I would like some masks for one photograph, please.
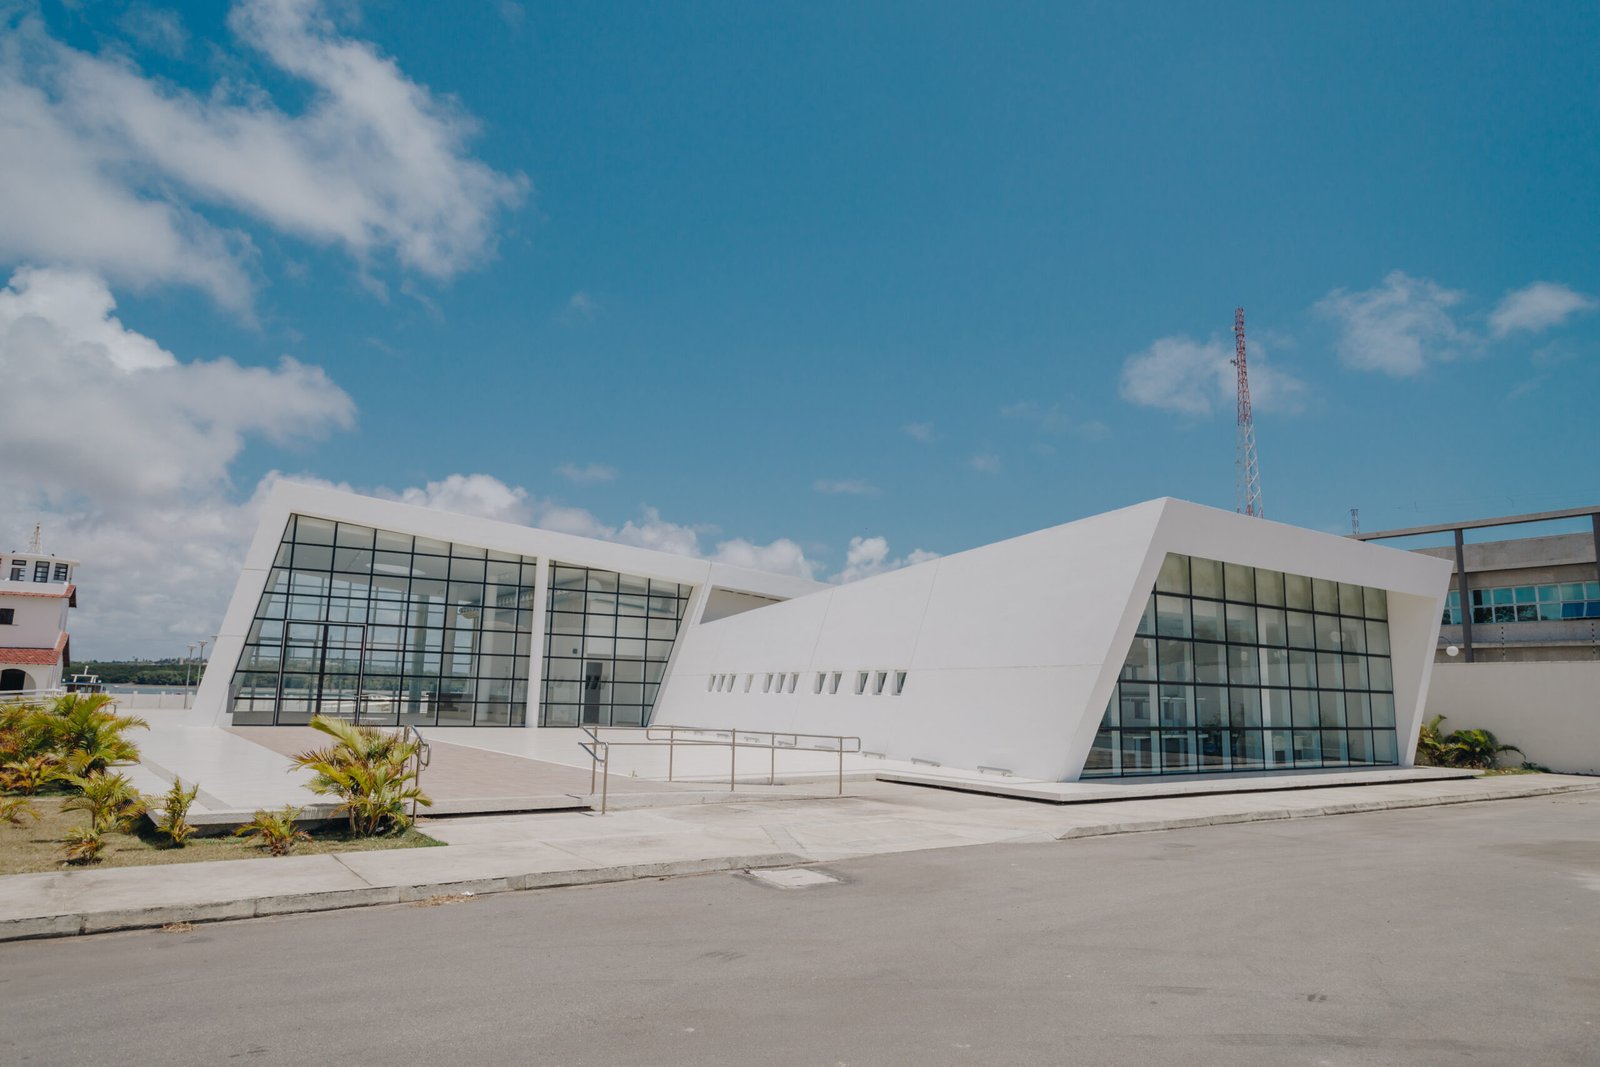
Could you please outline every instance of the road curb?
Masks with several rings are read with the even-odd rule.
[[[501,877],[251,897],[201,904],[169,905],[0,920],[0,942],[32,940],[161,927],[178,923],[203,923],[423,901],[436,896],[470,894],[474,896],[528,890],[680,876],[802,864],[809,861],[791,853],[780,852],[554,871],[541,871]]]
[[[1059,841],[1132,833],[1319,817],[1525,798],[1600,790],[1600,784],[1564,784],[1555,786],[1542,786],[1481,795],[1458,794],[1439,797],[1411,797],[1380,801],[1334,803],[1314,808],[1286,808],[1222,813],[1184,818],[1115,823],[1073,828],[1054,837]]]

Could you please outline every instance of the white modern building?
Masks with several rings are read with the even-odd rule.
[[[37,550],[0,554],[0,694],[54,689],[60,686],[69,658],[68,611],[76,605],[75,575],[78,562],[43,553]]]
[[[663,723],[860,736],[864,750],[894,759],[1058,781],[1101,776],[1251,772],[1411,763],[1451,568],[1446,562],[1169,499],[1159,499],[838,587],[694,559],[285,483],[270,496],[196,704],[233,725],[303,724],[318,711],[388,724],[547,728]]]

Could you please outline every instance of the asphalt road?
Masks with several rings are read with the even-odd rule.
[[[501,895],[437,907],[404,906],[203,926],[188,933],[144,932],[0,946],[0,1064],[31,1064],[758,1064],[1600,1064],[1600,800],[1591,794],[1028,845],[993,845],[875,857],[826,867],[841,883],[782,891],[733,874]]]

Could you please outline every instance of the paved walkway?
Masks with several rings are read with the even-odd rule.
[[[433,820],[422,828],[451,847],[19,875],[0,878],[0,941],[396,902],[455,892],[481,893],[753,867],[778,866],[888,853],[1002,842],[1048,842],[1100,835],[1484,801],[1600,789],[1600,779],[1549,775],[1521,775],[1478,779],[1124,801],[1066,806],[885,783],[860,783],[855,797],[678,805],[611,813],[564,813]]]

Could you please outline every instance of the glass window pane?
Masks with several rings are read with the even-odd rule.
[[[1314,688],[1318,685],[1317,677],[1315,653],[1298,650],[1289,650],[1289,684],[1293,686]]]
[[[1254,686],[1260,683],[1257,647],[1225,646],[1228,663],[1229,683],[1234,686],[1245,685]]]
[[[1261,689],[1261,713],[1263,726],[1284,728],[1290,726],[1292,719],[1291,697],[1288,689]]]
[[[1288,644],[1288,639],[1285,613],[1282,609],[1267,607],[1257,608],[1259,642],[1264,645],[1281,646]]]
[[[1123,728],[1136,727],[1147,727],[1154,724],[1155,709],[1154,690],[1153,685],[1123,682],[1119,685],[1120,705],[1121,713],[1120,724]]]
[[[1295,727],[1317,727],[1320,723],[1319,694],[1312,690],[1291,690],[1291,712],[1292,722]]]
[[[1136,633],[1143,635],[1152,635],[1156,632],[1155,609],[1155,598],[1153,594],[1145,603],[1136,627]]]
[[[1159,709],[1160,725],[1167,727],[1189,727],[1194,725],[1194,689],[1188,686],[1162,684],[1159,689],[1160,705]]]
[[[1132,731],[1124,729],[1121,733],[1122,748],[1121,753],[1121,765],[1123,774],[1150,773],[1154,768],[1154,751],[1153,734],[1149,731]]]
[[[1396,725],[1394,697],[1387,693],[1372,693],[1370,697],[1371,720],[1374,726],[1391,728]]]
[[[1289,574],[1285,576],[1285,602],[1287,608],[1303,611],[1310,611],[1313,607],[1312,586],[1311,579],[1304,576]]]
[[[1261,648],[1259,652],[1262,684],[1272,686],[1288,686],[1290,682],[1288,651],[1284,649],[1268,648]]]
[[[1254,602],[1255,597],[1254,586],[1254,568],[1229,563],[1224,565],[1224,579],[1227,599],[1247,603]]]
[[[1366,626],[1367,650],[1372,653],[1386,655],[1390,654],[1389,633],[1387,623],[1379,621],[1367,621]]]
[[[1284,583],[1284,575],[1280,572],[1257,568],[1255,572],[1256,603],[1270,606],[1281,607],[1285,606]]]
[[[1224,595],[1223,572],[1221,562],[1193,557],[1191,561],[1192,592],[1194,596],[1222,599]]]
[[[1235,687],[1229,689],[1229,713],[1231,726],[1261,726],[1262,720],[1260,690],[1252,688],[1241,688]]]
[[[1202,683],[1212,683],[1225,684],[1227,680],[1225,646],[1206,642],[1195,642],[1193,647],[1195,674],[1195,680]]]
[[[1196,600],[1191,602],[1193,615],[1193,632],[1195,639],[1219,641],[1225,640],[1224,605],[1219,602]]]
[[[1179,637],[1186,638],[1191,636],[1188,598],[1162,595],[1156,597],[1156,632],[1162,637]]]
[[[1338,595],[1336,583],[1323,579],[1312,579],[1314,609],[1319,612],[1338,613]]]
[[[1228,706],[1226,689],[1217,687],[1199,686],[1194,689],[1195,715],[1198,726],[1228,726]]]
[[[1385,590],[1376,588],[1366,587],[1363,592],[1365,611],[1366,616],[1371,619],[1387,620],[1387,599]]]
[[[1159,572],[1156,585],[1157,591],[1182,594],[1189,594],[1188,565],[1189,561],[1187,556],[1169,553],[1164,559]]]
[[[1398,763],[1396,733],[1392,730],[1373,730],[1373,763],[1390,765]]]
[[[1194,771],[1196,764],[1195,741],[1193,731],[1181,730],[1177,731],[1163,731],[1161,736],[1162,771],[1169,773],[1181,773]]]
[[[1194,677],[1193,646],[1189,641],[1161,639],[1158,643],[1159,676],[1162,680],[1183,682],[1192,681]]]
[[[1255,645],[1257,638],[1255,610],[1247,605],[1228,603],[1226,609],[1227,639],[1231,642]]]
[[[1288,644],[1293,647],[1308,649],[1316,648],[1313,622],[1314,616],[1305,612],[1288,611],[1286,616]]]
[[[1316,648],[1320,650],[1336,651],[1341,650],[1342,634],[1338,617],[1333,615],[1318,614],[1313,616],[1316,635]]]
[[[1347,583],[1339,583],[1339,609],[1342,614],[1354,616],[1361,616],[1364,610],[1364,599],[1362,593],[1362,587]]]

